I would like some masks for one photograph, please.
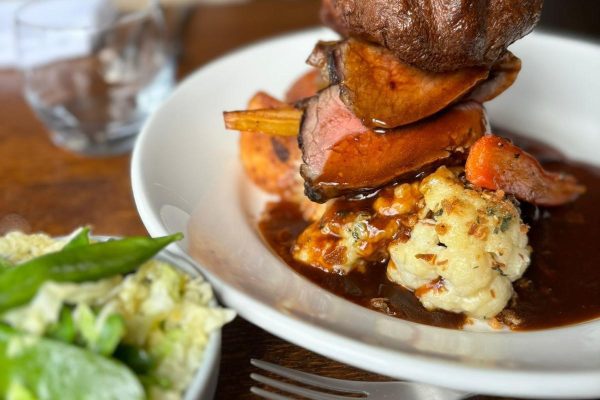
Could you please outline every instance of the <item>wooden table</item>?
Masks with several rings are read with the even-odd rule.
[[[54,235],[64,234],[83,224],[93,225],[95,233],[129,235],[146,233],[134,205],[130,185],[129,156],[100,159],[85,158],[53,147],[43,126],[35,117],[24,101],[21,92],[21,81],[18,72],[4,70],[0,75],[0,234],[16,228],[26,231],[44,231]],[[183,51],[180,60],[179,76],[183,77],[208,61],[238,46],[269,36],[318,24],[318,0],[260,0],[251,3],[225,6],[202,6],[194,10],[183,33]],[[248,389],[253,385],[248,375],[254,371],[249,364],[249,358],[258,358],[332,377],[365,380],[383,380],[387,379],[327,359],[284,341],[239,318],[224,328],[221,369],[216,399],[252,399]]]

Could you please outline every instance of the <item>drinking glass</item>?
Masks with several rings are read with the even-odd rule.
[[[174,83],[174,60],[167,46],[164,23],[158,2],[154,0],[30,0],[17,11],[15,24],[17,49],[20,66],[24,74],[24,93],[29,104],[50,131],[53,142],[59,146],[88,155],[111,155],[129,151],[143,122],[168,94]]]

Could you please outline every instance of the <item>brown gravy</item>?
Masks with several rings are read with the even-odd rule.
[[[516,296],[497,318],[517,330],[534,330],[572,324],[600,317],[600,246],[597,242],[600,235],[600,167],[567,161],[559,152],[539,142],[512,135],[502,134],[512,137],[516,144],[537,156],[547,169],[566,172],[573,175],[587,187],[587,192],[576,201],[566,206],[544,209],[522,203],[522,215],[525,222],[530,225],[529,242],[533,249],[532,262],[524,276],[514,284]],[[269,204],[259,227],[265,239],[275,252],[291,267],[306,278],[327,290],[350,301],[368,308],[410,321],[447,328],[460,328],[466,321],[466,316],[442,311],[427,311],[410,291],[392,283],[386,277],[386,266],[381,263],[374,263],[364,272],[355,271],[345,276],[329,273],[296,262],[290,255],[290,249],[295,239],[308,224],[295,204],[283,202]]]

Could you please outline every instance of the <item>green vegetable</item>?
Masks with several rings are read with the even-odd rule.
[[[4,272],[3,271],[3,269],[12,267],[13,265],[9,260],[1,256],[0,257],[0,273]]]
[[[52,326],[48,329],[47,336],[50,338],[56,339],[66,343],[73,343],[75,340],[77,334],[73,320],[72,313],[71,309],[67,307],[63,307],[60,312],[59,319],[57,323]]]
[[[154,375],[138,375],[138,378],[144,387],[149,391],[152,387],[157,387],[163,390],[173,390],[173,384],[167,378],[161,377]]]
[[[1,256],[0,257],[0,274],[4,273],[7,269],[13,266],[13,265],[10,261],[5,258]]]
[[[120,343],[113,355],[117,359],[121,361],[131,368],[135,372],[141,375],[148,374],[156,365],[156,361],[146,350],[128,344]]]
[[[102,325],[97,340],[93,349],[96,352],[103,355],[111,355],[115,350],[117,346],[126,333],[126,327],[122,316],[117,314],[113,314],[108,316]]]
[[[29,390],[19,383],[12,381],[6,395],[6,400],[38,400]]]
[[[26,394],[41,400],[81,400],[144,399],[145,395],[141,384],[130,370],[120,363],[74,346],[51,340],[19,333],[7,327],[0,325],[0,385],[0,398],[9,398],[9,394]]]
[[[88,305],[84,304],[80,304],[75,311],[75,327],[80,335],[83,345],[90,350],[96,353],[106,356],[110,356],[115,350],[120,341],[125,334],[126,330],[125,323],[121,315],[116,314],[112,314],[107,317],[101,322]]]
[[[63,250],[65,249],[74,248],[81,246],[89,245],[90,243],[89,235],[90,229],[89,227],[82,227],[78,232],[64,247]]]
[[[502,219],[500,227],[501,232],[505,232],[509,229],[512,218],[511,214],[507,216],[504,216]]]
[[[67,248],[57,252],[44,255],[9,269],[0,275],[0,313],[28,302],[34,296],[41,285],[46,281],[69,282],[78,282],[96,280],[109,277],[117,274],[128,273],[152,257],[169,244],[182,238],[181,233],[158,238],[134,237]]]
[[[74,314],[75,327],[80,339],[78,342],[84,346],[91,350],[91,346],[93,346],[96,340],[98,333],[95,325],[96,321],[96,318],[93,312],[89,306],[85,304],[81,304],[75,309]]]

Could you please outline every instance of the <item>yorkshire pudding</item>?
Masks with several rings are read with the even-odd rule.
[[[476,66],[484,66],[489,67],[499,59],[510,44],[529,33],[538,22],[544,0],[374,0],[370,1],[358,0],[323,0],[322,15],[323,21],[344,36],[353,36],[382,45],[390,50],[403,61],[425,70],[434,71],[447,71]]]

